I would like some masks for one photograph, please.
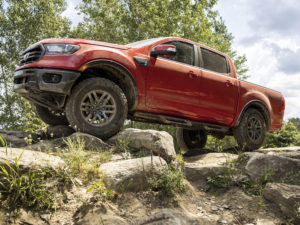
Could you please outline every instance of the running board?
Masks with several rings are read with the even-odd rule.
[[[131,118],[128,118],[135,121],[157,123],[176,126],[181,127],[193,129],[202,129],[208,131],[216,131],[224,133],[228,133],[229,132],[229,128],[221,125],[212,124],[208,123],[193,121],[176,117],[175,117],[164,115],[147,113],[143,112],[135,112]]]

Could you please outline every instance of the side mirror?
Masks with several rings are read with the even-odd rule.
[[[171,56],[176,54],[176,46],[172,45],[159,45],[155,47],[154,47],[151,52],[150,55],[152,57],[156,57],[160,55],[166,55]]]

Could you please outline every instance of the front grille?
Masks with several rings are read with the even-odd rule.
[[[30,47],[24,51],[21,55],[20,66],[27,64],[29,64],[37,61],[41,59],[41,58],[44,53],[44,49],[42,45],[43,44],[39,44]]]

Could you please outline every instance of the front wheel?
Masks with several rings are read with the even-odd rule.
[[[194,149],[201,149],[206,145],[207,139],[207,135],[205,131],[203,130],[192,130],[181,128],[177,128],[176,133],[177,142],[180,148],[186,151],[188,151]]]
[[[236,140],[240,148],[244,151],[250,151],[255,150],[260,148],[264,142],[267,128],[266,127],[266,122],[264,118],[260,112],[258,110],[254,109],[248,109],[244,114],[242,118],[238,127],[234,128],[233,133]]]
[[[90,78],[81,82],[74,88],[66,106],[66,113],[68,120],[73,128],[81,132],[85,132],[103,139],[107,139],[116,134],[121,128],[127,116],[128,109],[126,97],[122,90],[114,83],[108,79],[100,78]]]

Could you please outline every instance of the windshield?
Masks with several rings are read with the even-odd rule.
[[[137,48],[150,44],[155,43],[155,42],[160,40],[164,38],[151,38],[153,39],[149,39],[135,42],[127,44],[126,46],[132,47],[133,48]]]

